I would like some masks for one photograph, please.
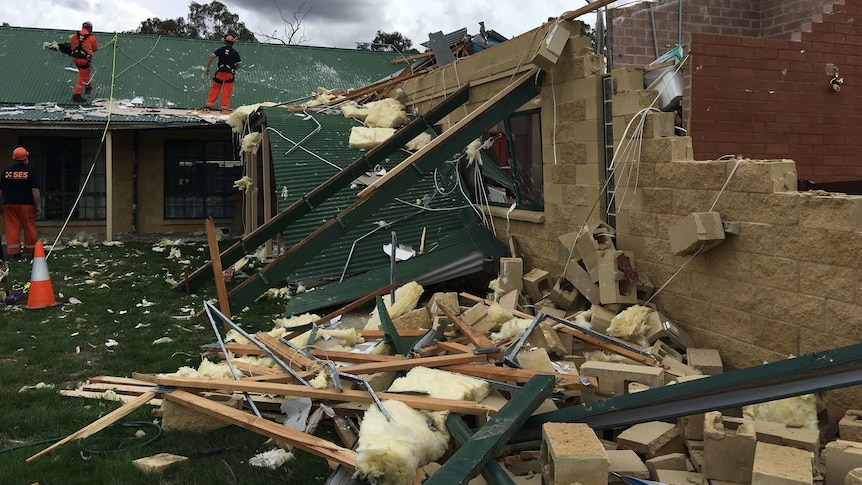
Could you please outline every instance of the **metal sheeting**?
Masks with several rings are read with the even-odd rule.
[[[223,45],[220,41],[118,33],[117,50],[112,49],[110,33],[95,32],[101,47],[94,57],[93,93],[87,99],[109,97],[113,78],[113,96],[117,99],[140,98],[145,107],[189,109],[203,106],[211,81],[203,75],[204,66],[210,52]],[[307,96],[319,87],[344,90],[363,86],[399,70],[390,61],[399,54],[357,50],[274,44],[237,43],[236,48],[242,55],[243,67],[239,71],[231,105],[237,106],[268,101],[279,103]],[[51,103],[71,105],[71,91],[77,75],[70,58],[57,51],[43,48],[45,42],[67,43],[72,31],[10,27],[0,27],[0,45],[6,65],[15,66],[15,76],[7,76],[0,97],[0,105]]]
[[[319,278],[340,278],[349,256],[347,276],[379,268],[388,268],[389,259],[381,247],[391,241],[391,231],[395,231],[399,244],[406,244],[418,251],[423,229],[425,229],[425,255],[459,248],[448,256],[449,262],[476,250],[498,257],[500,252],[478,220],[455,185],[456,175],[454,164],[446,164],[443,168],[431,173],[413,187],[405,187],[403,195],[379,212],[379,216],[360,224],[293,274],[294,279]],[[356,123],[339,115],[298,115],[279,108],[265,108],[269,137],[280,209],[286,207],[309,192],[335,173],[335,166],[345,167],[363,152],[348,147],[349,131]],[[285,231],[284,238],[288,247],[301,240],[355,201],[361,186],[342,190]],[[390,169],[406,158],[408,153],[401,151],[389,158],[381,168]],[[425,210],[409,205],[405,202],[426,206],[434,210]],[[381,221],[392,225],[382,228],[377,223]],[[451,274],[456,274],[463,268],[452,268]],[[301,141],[301,149],[292,143]]]

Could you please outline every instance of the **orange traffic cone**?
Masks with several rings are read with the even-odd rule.
[[[45,258],[44,248],[41,241],[37,241],[34,253],[33,265],[26,309],[37,309],[56,305],[53,289]]]

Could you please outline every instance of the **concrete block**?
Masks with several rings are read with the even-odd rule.
[[[862,442],[862,410],[848,410],[843,418],[838,422],[839,434],[840,439],[850,441]]]
[[[577,257],[575,242],[579,232],[576,231],[563,234],[557,238],[558,244],[558,250],[559,258],[563,261],[567,261],[573,257]]]
[[[609,249],[613,250],[614,246],[613,239],[614,229],[602,222],[584,225],[576,239],[575,244],[578,254],[586,269],[595,283],[599,277],[598,270],[599,260],[597,251]]]
[[[600,304],[600,292],[599,285],[595,283],[593,279],[582,265],[581,261],[576,259],[570,260],[565,269],[564,278],[576,288],[579,293],[584,296],[586,300],[595,305]]]
[[[526,342],[534,347],[544,348],[549,355],[554,355],[558,357],[562,357],[568,353],[558,334],[554,329],[556,322],[547,320],[538,324],[527,338]]]
[[[675,424],[658,421],[639,423],[627,429],[618,435],[617,441],[621,448],[633,450],[649,458],[671,453],[682,453],[684,449],[679,429]]]
[[[826,444],[821,455],[826,467],[825,476],[826,478],[825,485],[843,485],[845,478],[850,471],[862,467],[862,443],[843,440],[836,440]]]
[[[604,333],[606,333],[609,326],[612,320],[616,315],[617,313],[599,305],[592,305],[590,309],[591,311],[591,317],[590,321],[592,329]]]
[[[559,308],[565,311],[568,311],[574,307],[578,299],[579,293],[572,284],[563,278],[559,278],[555,283],[549,296],[552,302]]]
[[[687,467],[691,466],[685,454],[677,452],[658,456],[646,460],[645,465],[650,473],[650,476],[654,481],[657,477],[656,470],[665,470],[692,471]]]
[[[472,326],[487,316],[488,312],[488,306],[483,303],[477,303],[470,308],[462,313],[460,317],[462,321],[468,325]]]
[[[796,448],[808,451],[818,456],[820,446],[820,431],[816,429],[800,427],[792,427],[785,424],[765,421],[755,420],[756,437],[758,442],[763,442]]]
[[[542,467],[541,464],[541,456],[540,451],[522,451],[522,452],[504,457],[502,461],[505,468],[507,470],[516,476],[529,475],[540,475]]]
[[[643,75],[643,69],[636,67],[623,67],[611,71],[612,85],[612,93],[615,94],[620,92],[635,91],[643,90],[644,86]]]
[[[430,329],[432,322],[431,315],[426,307],[421,307],[420,308],[416,308],[392,320],[393,325],[399,330],[411,330]]]
[[[648,301],[655,292],[656,288],[652,281],[646,273],[646,272],[642,270],[638,272],[637,295],[638,301]],[[634,248],[626,248],[630,250]]]
[[[668,344],[661,340],[656,340],[648,349],[652,354],[662,359],[666,358],[670,358],[674,359],[681,364],[684,359],[683,354],[677,351]]]
[[[686,216],[668,229],[668,236],[670,240],[671,252],[675,255],[693,254],[699,250],[702,253],[716,246],[725,240],[725,235],[721,221],[721,215],[717,212],[695,212]]]
[[[534,268],[522,277],[524,289],[530,298],[532,302],[536,302],[540,301],[550,294],[553,287],[553,282],[548,272],[539,268]]]
[[[657,367],[639,365],[592,361],[587,361],[579,367],[579,371],[582,376],[596,377],[598,384],[598,392],[602,394],[619,396],[627,393],[628,383],[637,382],[653,388],[664,386],[664,370]]]
[[[651,344],[660,339],[670,343],[677,350],[683,352],[690,347],[695,347],[694,341],[689,334],[674,324],[663,314],[657,311],[652,311],[648,316],[648,328],[645,334],[647,341]]]
[[[723,365],[719,351],[715,349],[686,348],[686,361],[689,366],[699,370],[706,375],[714,375],[723,373]]]
[[[757,442],[752,475],[752,485],[811,485],[813,481],[811,458],[811,453],[804,450],[769,443]]]
[[[856,469],[849,471],[844,480],[844,485],[862,485],[862,468],[856,468]]]
[[[504,294],[499,298],[498,303],[502,308],[511,312],[517,309],[519,301],[520,290],[511,290]]]
[[[133,463],[137,468],[146,473],[161,473],[168,467],[173,464],[187,461],[190,459],[184,456],[167,453],[161,453],[151,456],[133,460]]]
[[[544,372],[555,372],[555,370],[547,352],[544,348],[533,348],[529,349],[523,348],[517,355],[517,362],[522,368]]]
[[[599,266],[599,299],[602,304],[633,304],[637,302],[637,274],[635,270],[635,256],[631,251],[600,250],[598,254]]]
[[[585,424],[579,423],[545,423],[542,428],[543,439],[541,447],[543,471],[543,483],[550,485],[570,485],[576,483],[583,485],[606,485],[610,466],[610,461],[607,453],[593,430]]]
[[[432,295],[427,305],[428,310],[432,316],[442,315],[443,313],[439,308],[438,303],[441,303],[459,315],[461,306],[460,308],[458,293],[454,292],[437,292]]]
[[[542,42],[540,42],[536,51],[532,58],[531,63],[543,70],[548,71],[552,70],[557,63],[571,34],[567,28],[567,24],[563,22],[556,22],[551,25]]]
[[[704,419],[704,413],[694,415],[685,416],[679,417],[677,423],[680,428],[682,436],[685,441],[703,441]],[[693,375],[691,376],[682,376],[676,379],[678,383],[682,383],[706,377],[705,375]]]
[[[750,483],[756,444],[756,433],[753,420],[745,418],[734,418],[722,416],[721,412],[710,412],[705,414],[704,427],[703,458],[703,472],[706,478],[741,483]]]
[[[624,475],[648,480],[650,476],[649,471],[637,453],[632,450],[606,450],[610,461],[610,465],[608,477],[608,483],[622,483],[622,480],[609,472],[615,472]]]
[[[702,375],[700,371],[682,363],[681,361],[669,355],[665,356],[661,361],[667,370],[665,375],[666,383],[669,383],[673,381],[677,381],[682,377],[700,376]]]
[[[520,258],[500,258],[500,262],[499,283],[501,290],[505,293],[515,290],[519,292],[523,290],[523,260]]]
[[[693,472],[674,470],[657,470],[657,481],[669,485],[709,485],[710,483],[703,474]]]

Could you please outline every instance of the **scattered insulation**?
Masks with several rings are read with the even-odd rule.
[[[342,113],[345,118],[354,119],[364,121],[368,115],[368,108],[359,106],[355,101],[348,101],[340,106]]]
[[[237,188],[242,191],[247,191],[255,187],[253,180],[248,176],[244,176],[239,179],[234,181],[233,187]]]
[[[470,143],[466,148],[466,153],[468,161],[468,164],[476,163],[477,164],[481,164],[481,156],[480,151],[482,147],[481,139],[477,138]]]
[[[227,123],[232,129],[233,133],[243,133],[245,123],[249,115],[260,107],[263,106],[275,106],[275,103],[269,102],[261,103],[241,106],[234,110],[227,119]]]
[[[345,98],[341,95],[334,94],[329,90],[319,86],[315,93],[311,93],[309,101],[302,103],[301,106],[316,106],[331,103]]]
[[[491,335],[491,339],[495,342],[502,342],[521,337],[532,322],[532,319],[526,319],[514,318],[504,323],[503,324],[499,332],[493,332]]]
[[[254,301],[257,301],[275,299],[281,298],[285,299],[289,299],[291,295],[290,294],[289,288],[287,286],[279,288],[270,288],[267,290]]]
[[[817,400],[815,394],[807,394],[794,397],[768,402],[753,405],[755,419],[762,421],[766,421],[786,424],[791,427],[801,427],[814,429],[818,429],[817,408]]]
[[[424,147],[430,143],[432,139],[431,134],[423,132],[419,135],[410,141],[405,145],[405,148],[411,151],[417,151]]]
[[[287,318],[279,318],[272,321],[276,327],[287,328],[291,328],[300,326],[317,321],[321,317],[315,314],[305,313],[304,314]]]
[[[155,340],[152,343],[152,345],[156,345],[174,342],[172,338],[166,336]]]
[[[35,385],[25,386],[21,387],[18,392],[21,393],[30,390],[52,389],[56,388],[54,384],[47,384],[44,382],[40,382]]]
[[[587,310],[579,313],[575,316],[574,323],[575,323],[586,328],[592,328],[591,320],[592,314],[592,310]]]
[[[500,277],[497,278],[490,281],[488,287],[492,291],[492,295],[488,298],[494,301],[499,301],[500,298],[505,292],[501,286],[500,281]]]
[[[607,335],[618,338],[629,339],[640,337],[644,335],[648,328],[647,318],[652,310],[648,307],[638,305],[634,305],[617,314],[611,321],[610,325],[607,330]]]
[[[415,308],[424,290],[422,286],[415,281],[411,281],[395,290],[395,305],[391,304],[391,295],[388,294],[382,297],[384,303],[390,318],[393,319],[405,314]],[[380,328],[380,319],[377,310],[376,305],[364,329],[372,330],[376,330]]]
[[[360,127],[351,127],[351,130],[348,143],[350,148],[368,150],[376,147],[394,134],[395,130],[392,128],[378,128]]]
[[[242,138],[241,147],[241,151],[249,153],[257,154],[259,148],[263,138],[262,133],[258,132],[253,132],[246,135]]]
[[[496,322],[501,324],[513,319],[514,315],[508,310],[504,308],[498,303],[494,302],[488,309],[487,314],[489,318]]]
[[[404,105],[395,99],[391,98],[385,98],[381,100],[372,102],[365,105],[368,111],[365,121],[365,126],[371,128],[394,128],[406,124],[408,120]]]
[[[323,389],[329,387],[330,381],[328,376],[325,371],[320,371],[314,378],[308,381],[311,386],[318,389]]]
[[[389,388],[389,391],[427,391],[432,397],[445,399],[466,400],[479,402],[489,394],[489,386],[486,381],[459,374],[437,369],[422,367],[414,367],[405,376],[395,379]]]
[[[289,461],[293,460],[295,457],[293,453],[284,450],[280,448],[278,448],[258,454],[249,459],[249,464],[252,466],[269,468],[274,470],[278,468]]]
[[[618,363],[633,363],[633,361],[629,359],[616,354],[609,353],[599,350],[597,351],[584,351],[583,354],[585,361],[609,362]]]

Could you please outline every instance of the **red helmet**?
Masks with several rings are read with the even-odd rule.
[[[18,147],[13,150],[12,155],[13,160],[20,161],[26,160],[29,156],[29,152],[23,147]]]
[[[235,41],[235,39],[233,35],[228,34],[224,36],[224,41],[230,43],[236,42]]]
[[[92,23],[89,21],[85,21],[82,25],[82,29],[85,29],[89,31],[92,31],[93,27]]]

